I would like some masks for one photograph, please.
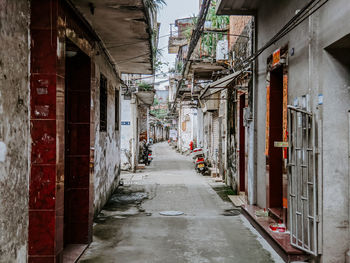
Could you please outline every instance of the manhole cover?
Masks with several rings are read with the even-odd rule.
[[[163,211],[158,213],[161,215],[166,216],[179,216],[184,214],[184,212],[178,211]]]
[[[227,216],[237,216],[241,214],[240,210],[234,209],[230,210],[226,210],[220,215]]]

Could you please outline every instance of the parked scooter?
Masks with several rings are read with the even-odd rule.
[[[141,159],[140,161],[146,165],[149,165],[153,159],[152,152],[152,151],[149,144],[145,142],[144,142],[142,147],[141,154]]]
[[[152,151],[149,147],[148,152],[148,156],[147,161],[148,159],[148,164],[146,165],[149,165],[153,159]]]
[[[193,159],[195,159],[195,168],[197,172],[202,174],[203,175],[208,171],[208,167],[205,161],[204,154],[203,155],[203,150],[201,148],[197,148],[193,150]]]

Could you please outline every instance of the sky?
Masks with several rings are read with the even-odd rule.
[[[169,63],[169,66],[164,66],[162,70],[167,73],[170,68],[174,67],[175,57],[176,59],[176,54],[168,54],[168,50],[167,48],[168,44],[169,36],[161,37],[170,34],[170,24],[174,23],[176,19],[190,17],[194,15],[198,15],[199,9],[199,0],[165,0],[167,4],[161,8],[158,12],[158,22],[161,23],[160,32],[160,37],[158,47],[162,48],[162,59],[161,57],[162,62],[166,62]],[[164,85],[168,85],[165,82]]]

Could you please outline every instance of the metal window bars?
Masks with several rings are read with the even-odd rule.
[[[288,138],[289,142],[288,155],[288,204],[290,239],[291,244],[296,247],[313,255],[317,256],[318,251],[317,244],[317,226],[318,222],[317,197],[317,160],[316,145],[315,122],[313,113],[308,112],[288,105]]]

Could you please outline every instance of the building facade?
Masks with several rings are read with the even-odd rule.
[[[222,0],[218,2],[218,13],[224,15],[252,15],[256,17],[255,42],[254,51],[259,53],[256,60],[250,60],[253,71],[253,119],[255,127],[253,155],[249,155],[255,166],[248,173],[248,191],[255,193],[249,198],[250,208],[265,208],[269,210],[270,216],[284,222],[291,235],[286,240],[291,248],[285,247],[282,253],[287,261],[292,258],[288,253],[294,249],[304,252],[311,261],[324,262],[349,262],[349,256],[349,152],[349,91],[349,67],[348,56],[350,28],[348,14],[350,7],[348,1],[279,1],[266,1],[262,3],[254,1],[238,3]]]
[[[119,182],[120,164],[120,70],[127,71],[131,68],[139,72],[152,73],[151,57],[136,67],[131,60],[128,65],[122,64],[116,69],[115,60],[123,60],[122,56],[131,56],[136,54],[121,50],[107,52],[103,42],[114,41],[116,37],[100,31],[120,10],[116,9],[110,14],[105,4],[86,4],[82,1],[2,1],[0,8],[1,29],[0,36],[2,47],[0,54],[1,75],[0,80],[0,163],[1,183],[0,196],[1,204],[0,227],[1,232],[0,245],[0,257],[2,262],[62,262],[73,244],[80,244],[81,251],[92,241],[92,222],[94,214],[98,213]],[[139,44],[152,51],[150,37],[146,32],[144,42]],[[120,21],[119,36],[125,34],[125,21]],[[151,19],[147,16],[143,21],[143,29],[150,27]],[[133,10],[146,17],[147,12]],[[89,23],[94,15],[94,27]],[[136,13],[128,13],[133,18]]]

